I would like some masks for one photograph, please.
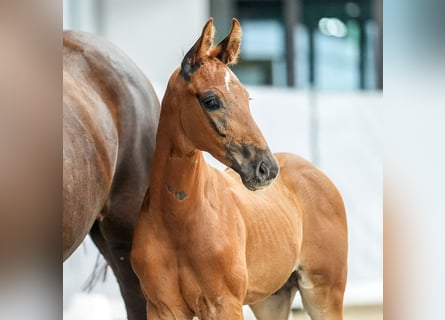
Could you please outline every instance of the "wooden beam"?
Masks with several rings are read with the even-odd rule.
[[[296,64],[295,36],[295,28],[298,22],[298,16],[300,1],[298,0],[283,0],[283,12],[285,31],[285,55],[287,70],[287,86],[292,87],[296,86],[296,74],[295,70]]]

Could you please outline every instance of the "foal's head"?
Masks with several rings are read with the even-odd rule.
[[[176,96],[182,129],[188,143],[193,147],[210,153],[221,162],[235,170],[240,176],[245,186],[251,190],[257,190],[269,185],[278,174],[278,165],[263,136],[252,117],[249,108],[249,94],[229,68],[228,65],[236,63],[240,49],[241,29],[238,21],[233,19],[232,29],[225,39],[215,46],[213,42],[214,34],[213,19],[210,19],[203,29],[201,36],[183,59],[181,66],[170,81],[166,96]]]

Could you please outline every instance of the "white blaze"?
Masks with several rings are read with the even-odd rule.
[[[229,92],[230,91],[229,84],[230,78],[230,74],[229,70],[226,70],[225,75],[225,82],[226,88]]]

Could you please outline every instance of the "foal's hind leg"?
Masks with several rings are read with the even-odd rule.
[[[299,291],[301,295],[304,308],[307,312],[312,320],[343,320],[343,297],[345,286],[345,282],[341,276],[336,280],[319,273],[308,270],[299,270]]]
[[[297,291],[297,275],[294,271],[284,286],[278,291],[274,294],[264,300],[251,305],[249,305],[258,320],[287,320],[289,316],[291,305]]]

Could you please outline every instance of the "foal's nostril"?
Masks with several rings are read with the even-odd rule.
[[[279,170],[278,166],[272,165],[272,167],[270,169],[270,178],[274,179],[275,178],[277,177]]]
[[[261,161],[257,166],[256,173],[258,178],[259,178],[263,180],[268,178],[269,174],[269,168],[265,162]]]
[[[259,170],[260,174],[265,175],[267,175],[268,171],[268,169],[265,163],[263,162],[261,162],[260,165]]]

